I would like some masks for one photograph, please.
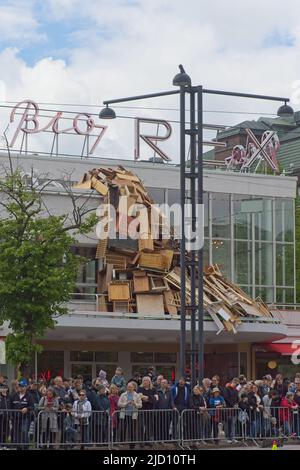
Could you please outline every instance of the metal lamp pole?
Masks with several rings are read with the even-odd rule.
[[[185,215],[186,187],[189,180],[191,211],[191,227],[194,233],[196,229],[196,203],[203,205],[203,129],[205,125],[203,121],[203,94],[211,94],[234,97],[278,101],[286,103],[280,109],[292,115],[293,111],[291,107],[287,105],[289,98],[217,90],[205,89],[201,86],[192,86],[190,77],[185,72],[181,64],[180,71],[173,79],[173,85],[178,86],[178,90],[167,91],[109,100],[103,102],[106,107],[101,110],[98,116],[102,119],[116,119],[115,111],[109,107],[110,104],[126,102],[171,95],[180,94],[180,195],[182,234],[180,246],[181,283],[180,290],[181,305],[180,310],[180,361],[179,366],[180,376],[185,376],[186,352],[190,352],[191,375],[192,386],[196,383],[196,359],[198,359],[198,383],[201,384],[204,376],[204,326],[203,319],[204,315],[203,300],[203,247],[192,251],[188,257],[186,253],[186,240],[184,228],[186,224]],[[186,350],[186,310],[190,310],[191,332],[191,350]],[[191,289],[191,300],[190,305],[186,305],[186,270],[189,266]],[[185,106],[187,92],[190,97],[190,127],[186,128],[185,116],[186,110]],[[190,137],[190,160],[189,170],[186,162],[186,136]],[[196,334],[198,325],[198,336]]]

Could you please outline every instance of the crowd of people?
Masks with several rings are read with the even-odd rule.
[[[39,447],[60,447],[69,448],[108,443],[111,432],[116,443],[129,442],[132,449],[137,441],[142,445],[150,445],[155,442],[178,441],[181,427],[184,440],[219,443],[222,436],[228,443],[232,443],[241,437],[255,439],[279,436],[300,438],[300,372],[291,382],[278,373],[274,379],[269,375],[264,376],[261,380],[249,381],[242,375],[222,385],[218,375],[203,380],[201,384],[192,386],[184,376],[172,384],[162,375],[156,375],[154,368],[149,368],[142,377],[138,372],[130,380],[126,380],[121,368],[117,367],[115,374],[109,382],[105,371],[101,370],[98,376],[90,382],[84,382],[83,377],[67,378],[57,376],[48,383],[24,378],[7,383],[7,378],[0,374],[0,447],[4,448],[12,444],[19,448],[27,448],[38,443]]]

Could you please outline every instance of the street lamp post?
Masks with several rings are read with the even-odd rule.
[[[204,324],[203,319],[204,315],[203,300],[203,247],[191,251],[190,255],[186,257],[186,238],[184,228],[186,224],[185,211],[187,181],[189,182],[190,196],[191,227],[194,234],[197,227],[196,221],[197,217],[197,203],[203,205],[203,129],[205,125],[203,121],[203,94],[211,94],[243,98],[277,101],[286,103],[278,110],[292,116],[293,112],[291,107],[287,105],[289,98],[217,90],[205,89],[201,86],[192,86],[191,79],[186,73],[182,65],[179,65],[180,72],[173,78],[173,85],[180,88],[177,90],[167,91],[109,100],[103,102],[106,107],[101,110],[98,116],[102,119],[116,119],[115,111],[109,105],[119,103],[146,99],[178,94],[180,95],[180,198],[182,233],[180,244],[180,263],[181,273],[180,298],[181,302],[180,311],[180,355],[179,368],[180,376],[185,376],[186,360],[186,311],[190,312],[191,332],[191,349],[189,350],[191,370],[191,381],[193,386],[196,382],[196,360],[198,360],[198,369],[197,380],[201,385],[204,375]],[[190,297],[191,301],[189,305],[186,305],[186,281],[187,269],[189,267],[191,291]],[[186,127],[186,94],[190,96],[190,127]],[[189,170],[186,160],[186,135],[190,140],[190,155]]]

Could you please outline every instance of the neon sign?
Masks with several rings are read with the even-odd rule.
[[[224,160],[228,169],[238,169],[241,171],[245,171],[250,170],[253,165],[256,164],[254,171],[256,172],[263,161],[267,163],[270,168],[275,172],[279,172],[279,168],[276,156],[276,154],[280,147],[280,142],[277,133],[273,131],[265,131],[262,136],[260,143],[254,134],[251,129],[246,129],[247,136],[246,148],[242,145],[237,145],[233,147],[231,155]]]

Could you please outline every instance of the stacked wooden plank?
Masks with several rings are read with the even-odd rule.
[[[180,311],[180,275],[179,244],[171,238],[167,240],[163,239],[166,227],[166,218],[156,207],[158,218],[150,218],[154,202],[140,179],[133,173],[122,167],[115,168],[101,168],[90,170],[74,188],[97,190],[105,209],[100,219],[104,221],[103,238],[100,239],[94,256],[98,261],[98,277],[97,290],[99,297],[98,305],[99,311],[131,312],[146,315],[178,315]],[[224,278],[217,265],[207,267],[203,274],[204,284],[204,301],[205,313],[211,317],[218,327],[218,334],[225,329],[235,334],[242,317],[273,316],[261,299],[254,301],[236,285]],[[186,276],[186,305],[189,306],[191,299],[191,286],[188,270]],[[107,208],[109,203],[115,210],[115,219],[111,218]],[[115,236],[109,239],[111,223],[115,223]],[[130,239],[131,230],[135,231],[135,237]],[[196,303],[198,300],[198,294],[196,290]]]

